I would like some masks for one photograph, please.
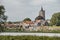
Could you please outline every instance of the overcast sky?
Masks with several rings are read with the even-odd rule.
[[[39,14],[39,12],[42,5],[45,11],[46,16],[45,14],[46,18],[46,19],[50,19],[52,17],[53,13],[58,12],[60,11],[60,0],[0,0],[0,4],[1,2],[4,6],[6,10],[5,15],[9,16],[8,17],[8,21],[21,21],[25,18],[27,17],[33,20],[35,20],[35,16],[36,18]]]

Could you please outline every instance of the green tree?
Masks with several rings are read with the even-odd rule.
[[[0,31],[3,31],[4,29],[2,25],[1,24],[5,22],[6,22],[7,18],[7,16],[3,14],[5,13],[5,9],[3,5],[0,5]]]
[[[0,5],[0,15],[4,15],[5,9],[3,5]]]
[[[56,26],[60,26],[60,19],[56,24]]]
[[[11,20],[10,22],[9,20],[8,24],[12,24]]]
[[[26,18],[22,21],[31,21],[31,19],[30,18]]]
[[[60,12],[56,13],[55,13],[52,15],[51,22],[52,25],[58,25],[56,24],[60,25]]]
[[[5,9],[3,5],[0,5],[0,22],[6,22],[7,18],[7,17],[8,16],[4,15],[5,11]]]

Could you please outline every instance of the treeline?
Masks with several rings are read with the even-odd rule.
[[[40,36],[42,37],[36,36],[0,36],[0,40],[60,40],[60,37],[52,37]]]
[[[55,13],[52,15],[51,22],[52,25],[60,26],[60,12],[56,12],[58,13]]]

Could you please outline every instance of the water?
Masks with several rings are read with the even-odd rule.
[[[0,32],[0,37],[1,35],[6,36],[17,36],[28,35],[39,36],[55,36],[60,37],[60,33],[23,33],[11,32],[2,32],[1,34]]]

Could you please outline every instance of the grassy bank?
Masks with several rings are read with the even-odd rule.
[[[22,31],[18,29],[5,29],[5,32],[18,32],[29,33],[60,33],[60,26],[47,26],[45,27],[40,27],[39,31]]]
[[[36,36],[0,36],[0,40],[60,40],[60,37],[49,37],[43,36],[45,37],[41,36],[42,37]]]
[[[11,28],[13,29],[4,28],[4,30],[0,32],[18,32],[29,33],[60,33],[60,26],[42,26],[44,27],[39,27],[38,31],[24,31],[26,30],[21,31],[21,29],[17,29]]]

